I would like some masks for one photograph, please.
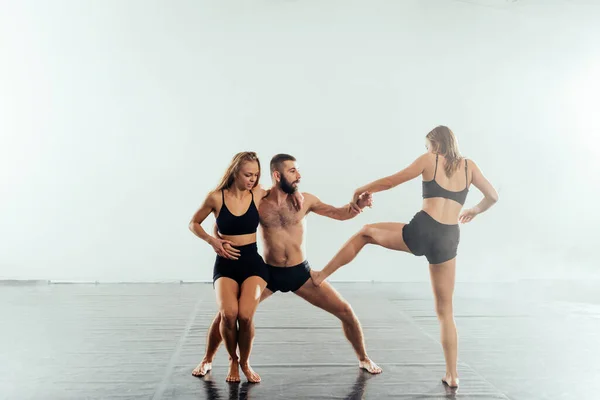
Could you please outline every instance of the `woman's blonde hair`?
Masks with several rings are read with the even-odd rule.
[[[259,158],[255,152],[240,152],[235,155],[232,159],[226,171],[220,181],[215,191],[219,191],[223,189],[229,189],[232,185],[235,179],[235,177],[240,170],[242,166],[245,162],[257,162],[259,169],[258,176],[253,188],[259,184],[261,169]]]
[[[458,168],[460,163],[463,159],[459,151],[458,143],[454,134],[447,126],[437,126],[425,136],[431,143],[435,153],[443,155],[446,160],[445,171],[446,174],[449,178]]]

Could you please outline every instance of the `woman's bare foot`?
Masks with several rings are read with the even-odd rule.
[[[459,380],[457,377],[453,377],[449,374],[446,374],[442,380],[442,382],[446,385],[451,388],[458,388],[459,384]]]
[[[316,271],[311,269],[309,272],[313,283],[316,286],[320,286],[324,279],[322,276],[322,272],[320,271]]]
[[[192,371],[192,375],[194,376],[201,377],[207,374],[212,368],[212,362],[205,359],[203,359],[201,363]]]
[[[364,360],[359,361],[359,368],[364,369],[368,372],[372,374],[380,374],[383,370],[371,360],[367,358]]]
[[[250,383],[257,383],[261,381],[261,379],[259,375],[255,372],[253,370],[248,363],[242,363],[241,366],[242,371],[245,375]]]
[[[240,382],[239,367],[239,362],[236,360],[230,360],[230,362],[228,374],[226,380],[228,382]]]

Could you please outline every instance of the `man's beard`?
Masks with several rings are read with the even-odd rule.
[[[297,191],[297,187],[293,187],[291,183],[287,181],[287,179],[283,176],[281,176],[280,187],[283,192],[287,194],[293,194]]]

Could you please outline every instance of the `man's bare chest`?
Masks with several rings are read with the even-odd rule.
[[[302,211],[297,211],[289,204],[284,204],[280,206],[271,203],[263,202],[260,207],[259,212],[261,225],[265,228],[288,228],[300,224],[302,220],[304,212]]]

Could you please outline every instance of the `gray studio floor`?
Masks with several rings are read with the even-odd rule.
[[[351,347],[346,341],[336,319],[304,302],[292,294],[278,294],[262,303],[256,315],[256,335],[252,364],[263,380],[260,384],[225,384],[227,359],[225,348],[221,347],[212,373],[204,379],[193,378],[190,373],[199,361],[204,349],[205,332],[216,309],[212,284],[114,284],[96,285],[74,284],[0,285],[0,399],[293,399],[476,398],[481,399],[598,399],[600,395],[600,293],[595,282],[521,282],[506,284],[458,284],[455,296],[455,310],[460,339],[460,364],[461,386],[457,393],[448,392],[440,382],[444,368],[429,283],[375,284],[363,283],[334,285],[352,304],[363,325],[369,355],[385,369],[381,376],[370,376],[358,370]]]

